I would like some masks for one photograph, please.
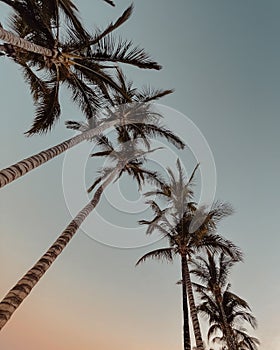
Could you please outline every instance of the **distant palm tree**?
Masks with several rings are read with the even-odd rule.
[[[121,39],[117,40],[110,34],[121,25],[128,20],[132,12],[132,5],[127,9],[115,23],[110,23],[104,31],[98,30],[91,36],[83,27],[76,15],[76,8],[71,1],[50,1],[28,0],[21,1],[1,0],[13,8],[14,13],[9,22],[13,33],[0,28],[0,38],[7,43],[1,46],[3,53],[9,56],[22,67],[24,77],[30,88],[36,107],[35,118],[32,126],[26,134],[30,135],[49,131],[60,116],[60,108],[59,95],[60,87],[63,83],[72,93],[72,100],[77,104],[88,119],[95,118],[96,111],[103,107],[109,88],[113,89],[124,95],[126,94],[115,81],[113,75],[108,71],[115,72],[116,64],[121,63],[133,65],[141,68],[160,69],[161,67],[148,56],[143,49],[133,46],[132,42]],[[62,26],[60,9],[61,7],[70,23],[64,31]]]
[[[194,298],[190,276],[189,267],[189,260],[195,252],[207,249],[214,251],[222,251],[236,258],[240,258],[240,251],[234,244],[215,233],[218,222],[223,218],[231,214],[232,210],[229,205],[221,203],[216,203],[210,211],[206,212],[204,208],[198,208],[196,204],[192,201],[193,193],[191,185],[197,166],[194,170],[189,180],[187,180],[182,170],[181,164],[177,160],[178,179],[169,168],[168,171],[170,178],[170,182],[162,184],[154,191],[150,191],[146,195],[157,195],[168,199],[169,207],[162,211],[155,201],[148,201],[156,215],[154,219],[150,221],[143,220],[138,223],[148,225],[147,234],[157,231],[169,240],[169,247],[154,250],[146,254],[138,260],[137,265],[149,258],[158,259],[164,259],[168,261],[173,261],[175,256],[180,256],[181,263],[183,309],[184,323],[183,327],[184,345],[185,350],[191,350],[189,328],[188,311],[189,307],[192,320],[197,349],[204,349]],[[193,221],[204,218],[199,227],[196,227],[195,231],[191,230],[193,226]]]
[[[209,340],[219,330],[223,336],[215,336],[212,340],[220,342],[225,345],[228,350],[256,350],[259,343],[257,339],[248,335],[245,329],[240,327],[240,323],[247,321],[254,329],[256,326],[256,321],[250,310],[249,306],[247,302],[230,291],[230,285],[228,282],[229,275],[232,267],[237,261],[228,257],[222,253],[218,256],[211,254],[208,250],[206,259],[201,256],[192,261],[193,269],[190,271],[205,284],[193,283],[202,301],[198,308],[199,312],[208,317],[210,325],[208,336]]]
[[[237,350],[237,345],[234,339],[233,333],[230,326],[227,322],[227,319],[223,308],[222,301],[222,289],[227,287],[228,281],[228,276],[231,269],[235,261],[230,258],[225,256],[223,253],[219,256],[217,264],[213,255],[209,252],[207,252],[207,259],[203,257],[197,257],[192,263],[194,268],[190,272],[193,274],[206,284],[206,286],[199,285],[194,283],[198,291],[204,290],[204,292],[208,291],[212,293],[213,297],[215,298],[215,302],[220,314],[222,321],[223,329],[223,333],[228,345],[229,349]]]
[[[97,205],[105,188],[116,179],[120,178],[123,173],[127,173],[135,178],[140,186],[147,180],[153,182],[157,181],[156,174],[142,167],[145,160],[145,155],[153,151],[144,151],[136,146],[135,142],[125,143],[121,144],[120,149],[115,151],[108,139],[102,138],[100,144],[104,148],[107,144],[107,152],[102,154],[110,158],[111,162],[109,167],[103,168],[98,178],[89,189],[89,193],[98,185],[99,185],[92,199],[77,215],[70,223],[58,238],[47,251],[36,263],[17,283],[6,295],[0,304],[0,330],[1,330],[24,300],[30,293],[34,287],[56,259],[66,247],[69,242],[73,237],[83,222]]]

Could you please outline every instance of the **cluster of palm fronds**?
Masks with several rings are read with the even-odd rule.
[[[36,47],[32,50],[28,47],[20,47],[12,42],[3,44],[1,52],[9,56],[22,67],[24,77],[29,86],[36,105],[35,119],[27,135],[49,131],[61,114],[59,98],[60,85],[65,85],[71,92],[73,101],[80,106],[87,119],[94,118],[97,111],[105,106],[109,97],[110,90],[117,92],[129,103],[130,97],[116,79],[116,72],[117,64],[128,64],[147,69],[160,69],[159,64],[152,60],[143,49],[133,45],[132,41],[122,40],[111,33],[128,20],[131,15],[133,7],[131,5],[114,23],[110,23],[104,30],[96,29],[92,35],[86,30],[78,18],[77,9],[71,0],[51,1],[28,0],[22,1],[0,0],[12,7],[14,11],[10,17],[9,26],[12,33],[25,40],[30,44],[34,44],[45,50],[42,54]],[[62,26],[64,17],[66,21],[66,27]]]

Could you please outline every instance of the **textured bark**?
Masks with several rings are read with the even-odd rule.
[[[197,309],[195,304],[193,292],[191,279],[190,278],[190,274],[188,266],[187,259],[184,265],[184,273],[186,281],[187,292],[188,296],[190,311],[194,332],[195,339],[196,343],[196,349],[199,350],[204,350],[204,342],[203,344],[201,333],[200,326],[197,313]]]
[[[233,350],[238,350],[238,346],[234,338],[234,336],[229,324],[228,324],[226,315],[225,314],[223,306],[221,301],[221,297],[216,297],[216,301],[219,306],[220,311],[221,313],[223,325],[224,333],[225,333],[224,336],[225,336],[228,348],[228,349]]]
[[[50,49],[37,45],[17,36],[10,32],[0,27],[0,40],[2,40],[5,42],[17,47],[25,50],[31,52],[42,55],[48,57],[52,57],[54,53]]]
[[[186,257],[182,256],[181,257],[181,262],[182,282],[182,289],[183,309],[183,334],[184,350],[191,350],[191,343],[189,325],[189,314],[188,301],[186,287],[185,268],[185,266],[187,263]]]
[[[2,329],[27,296],[29,295],[33,288],[39,281],[57,258],[62,252],[73,237],[83,222],[94,208],[96,207],[105,188],[114,178],[117,171],[117,168],[101,186],[97,189],[93,198],[77,215],[47,251],[37,262],[18,282],[7,294],[1,302],[0,305],[0,330]]]
[[[35,155],[27,158],[11,166],[0,171],[0,188],[1,188],[17,179],[18,178],[26,174],[30,171],[40,166],[71,148],[85,140],[86,140],[101,133],[106,129],[113,126],[118,123],[115,121],[110,121],[99,126],[93,129],[87,131],[74,137],[46,150],[42,151]]]

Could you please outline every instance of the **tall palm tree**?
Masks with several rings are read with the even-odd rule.
[[[254,329],[256,326],[256,320],[251,314],[249,305],[246,301],[230,291],[230,285],[228,282],[229,275],[232,267],[237,261],[227,256],[222,253],[218,255],[212,254],[208,250],[206,258],[202,256],[197,257],[191,263],[193,267],[191,271],[203,284],[193,283],[200,297],[202,302],[198,307],[199,311],[208,317],[210,325],[208,333],[209,340],[217,331],[221,332],[222,336],[213,338],[214,342],[218,340],[228,347],[226,349],[235,350],[245,349],[248,350],[255,350],[259,343],[257,339],[248,335],[245,329],[240,327],[240,322],[248,322]]]
[[[89,193],[98,185],[99,185],[92,199],[77,215],[70,223],[58,238],[41,258],[35,264],[17,283],[6,295],[0,304],[0,330],[2,329],[23,301],[30,293],[34,287],[71,240],[83,222],[97,205],[105,188],[111,183],[121,177],[125,173],[132,176],[137,180],[140,187],[145,180],[153,182],[157,181],[156,173],[148,170],[143,167],[147,154],[154,150],[144,151],[138,147],[137,142],[122,143],[120,149],[115,151],[109,140],[105,136],[100,138],[100,144],[103,148],[106,148],[106,152],[94,154],[94,156],[104,155],[111,160],[110,166],[102,169],[97,179],[89,189]]]
[[[83,141],[92,139],[95,136],[100,135],[108,128],[119,125],[118,128],[123,138],[129,130],[134,132],[134,138],[137,135],[147,142],[147,137],[156,136],[161,136],[174,144],[177,148],[183,148],[184,144],[180,139],[169,130],[160,125],[161,116],[153,111],[153,107],[152,102],[171,93],[172,90],[153,89],[145,87],[138,90],[133,87],[132,83],[127,81],[121,70],[117,68],[117,81],[128,97],[127,99],[111,90],[108,95],[107,103],[102,112],[97,113],[95,118],[91,118],[85,123],[81,123],[70,121],[66,122],[67,127],[78,130],[83,131],[82,133],[74,137],[35,155],[22,160],[0,171],[0,188],[8,184],[32,170],[44,164],[48,161],[59,155]],[[128,100],[133,102],[127,104]]]
[[[110,72],[115,72],[116,64],[121,63],[133,65],[141,68],[160,69],[161,67],[147,55],[143,49],[133,46],[132,42],[120,39],[116,40],[111,33],[128,20],[132,12],[132,5],[125,11],[115,23],[111,23],[103,30],[97,30],[95,34],[91,35],[84,29],[76,15],[76,9],[71,1],[50,1],[28,0],[21,1],[1,0],[13,7],[14,13],[10,21],[11,33],[0,27],[0,38],[7,43],[2,46],[2,51],[13,59],[22,69],[24,77],[30,88],[36,106],[35,117],[32,127],[28,130],[27,135],[48,132],[60,116],[59,92],[62,84],[66,86],[72,94],[72,99],[81,109],[87,119],[94,118],[97,110],[104,106],[104,99],[108,94],[108,88],[112,88],[127,97]],[[70,22],[64,31],[62,25],[60,7],[65,12]]]
[[[189,180],[187,180],[182,170],[181,164],[177,160],[178,180],[170,168],[168,171],[170,178],[170,182],[162,184],[154,191],[150,191],[146,195],[156,194],[168,199],[169,207],[164,210],[160,209],[156,202],[152,201],[148,201],[157,216],[150,221],[143,220],[139,223],[148,225],[147,234],[157,231],[169,240],[169,247],[154,250],[146,254],[138,260],[137,265],[149,258],[160,259],[164,259],[168,261],[173,261],[175,256],[179,256],[181,261],[182,289],[184,326],[183,324],[184,350],[190,350],[191,346],[190,341],[188,313],[190,307],[190,313],[192,320],[197,349],[204,349],[194,298],[190,276],[189,267],[189,261],[195,252],[207,249],[223,251],[237,259],[241,257],[239,249],[231,242],[216,234],[217,223],[224,217],[231,214],[232,210],[228,204],[216,203],[209,212],[205,212],[205,208],[198,208],[196,204],[192,201],[193,193],[191,185],[197,166],[194,170]],[[204,218],[202,224],[193,231],[193,220],[197,220],[202,217]]]
[[[114,147],[113,143],[103,134],[96,136],[94,140],[102,151],[92,154],[92,156],[106,156],[110,162],[111,166],[102,169],[98,177],[89,189],[89,193],[99,186],[92,200],[88,205],[83,208],[57,240],[34,266],[16,285],[6,296],[0,304],[0,329],[3,327],[24,299],[28,296],[32,289],[72,238],[79,228],[81,224],[96,206],[105,187],[124,173],[132,176],[138,182],[139,188],[145,181],[149,181],[154,184],[162,184],[156,173],[144,168],[143,165],[146,159],[146,155],[154,151],[150,147],[150,138],[156,135],[164,136],[167,140],[172,142],[180,148],[184,145],[182,141],[168,130],[156,124],[156,119],[160,117],[154,114],[147,103],[138,103],[129,108],[127,105],[121,105],[115,107],[114,114],[110,108],[108,111],[109,119],[117,116],[122,122],[121,126],[116,128],[117,137],[113,138],[117,140],[117,145]],[[141,93],[134,91],[135,96],[142,96],[143,101],[156,99],[164,93],[158,90],[144,96],[144,92]],[[75,122],[69,122],[68,125],[77,129],[92,127],[87,125]],[[142,129],[138,127],[139,119],[146,122],[153,120],[153,124],[147,124],[147,129]],[[126,129],[126,121],[130,121],[130,115],[137,121]],[[143,151],[142,143],[149,149],[147,151]],[[125,129],[127,137],[122,137]]]

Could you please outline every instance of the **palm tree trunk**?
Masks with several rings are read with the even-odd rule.
[[[34,169],[40,166],[71,148],[85,140],[92,138],[92,137],[102,133],[106,129],[111,127],[118,123],[116,121],[110,121],[99,126],[93,129],[87,131],[74,137],[59,144],[46,150],[42,151],[35,155],[22,160],[15,164],[11,166],[0,171],[0,188],[1,188],[10,183]]]
[[[54,56],[52,50],[30,42],[8,31],[7,31],[1,27],[0,28],[0,40],[2,40],[5,42],[22,49],[31,52],[38,54],[40,54],[46,57],[50,57]]]
[[[190,313],[191,315],[194,332],[195,339],[196,343],[196,349],[199,350],[204,350],[204,342],[203,344],[201,333],[200,326],[197,313],[197,309],[195,304],[193,292],[191,279],[190,278],[190,274],[186,257],[185,256],[186,262],[184,265],[184,275],[185,275],[187,291],[190,309]]]
[[[23,301],[30,293],[35,285],[36,285],[59,255],[60,255],[69,242],[73,237],[83,222],[94,208],[96,207],[104,190],[107,186],[114,178],[118,169],[115,169],[114,171],[102,185],[97,189],[93,198],[77,215],[48,250],[37,262],[18,282],[7,294],[1,302],[0,305],[0,330],[2,329]]]
[[[181,256],[181,263],[182,283],[182,289],[183,309],[183,332],[184,350],[191,350],[190,330],[189,329],[189,315],[188,304],[186,286],[185,270],[185,266],[187,263],[186,257],[185,256]]]
[[[227,321],[227,317],[226,317],[224,309],[221,300],[220,302],[220,298],[217,298],[217,302],[220,309],[221,314],[223,323],[223,327],[225,332],[225,336],[228,348],[228,349],[233,350],[238,350],[238,346],[234,338],[233,333]]]

